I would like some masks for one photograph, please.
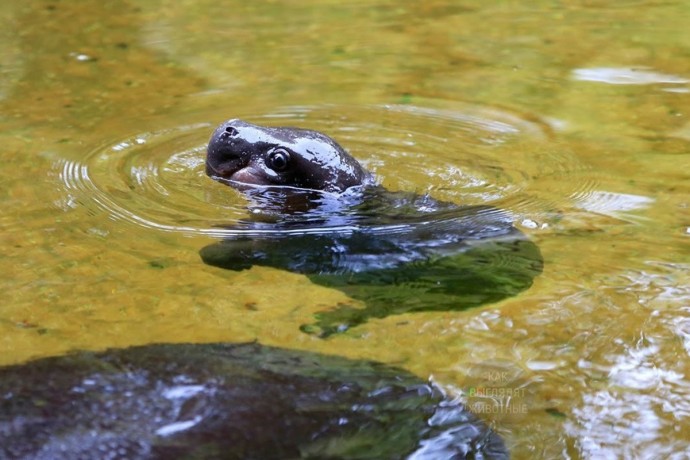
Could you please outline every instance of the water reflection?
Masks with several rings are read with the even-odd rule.
[[[618,85],[638,85],[661,84],[688,84],[690,80],[677,76],[654,71],[654,70],[646,68],[586,68],[576,69],[572,72],[574,80],[597,82]]]
[[[576,206],[592,213],[596,213],[624,220],[634,220],[640,218],[632,213],[648,207],[654,203],[655,199],[648,197],[636,195],[593,190],[588,193],[573,197]]]
[[[582,395],[571,410],[572,415],[565,425],[566,432],[574,441],[582,456],[602,458],[685,458],[690,452],[686,441],[688,433],[686,420],[690,417],[690,384],[687,366],[690,308],[669,308],[674,302],[687,303],[690,298],[689,268],[688,264],[648,262],[645,271],[624,270],[619,276],[618,288],[608,287],[603,289],[605,297],[617,310],[626,312],[618,320],[601,323],[605,325],[596,331],[596,336],[616,337],[602,342],[592,335],[587,342],[587,353],[577,361],[578,371],[587,377],[587,382],[597,382],[582,390]]]
[[[587,372],[606,372],[611,383],[607,387],[584,394],[582,400],[572,411],[573,419],[565,425],[568,434],[574,437],[583,455],[607,458],[655,458],[688,455],[687,443],[673,443],[666,437],[667,433],[678,432],[690,413],[689,399],[690,385],[684,375],[666,366],[675,364],[659,362],[661,348],[655,339],[640,340],[636,346],[630,347],[619,355],[609,357],[614,362],[609,365],[598,365],[582,360],[578,365]],[[664,414],[671,411],[678,424],[668,422]]]

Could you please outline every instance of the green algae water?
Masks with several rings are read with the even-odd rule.
[[[690,404],[690,66],[689,2],[529,2],[330,2],[118,1],[103,3],[34,0],[0,5],[0,158],[3,294],[0,310],[0,364],[15,364],[68,352],[160,343],[260,342],[265,345],[385,362],[432,381],[463,398],[468,408],[503,437],[514,458],[642,458],[688,456]],[[518,229],[540,248],[545,266],[530,288],[504,300],[463,311],[419,312],[372,319],[346,333],[322,339],[299,330],[319,313],[343,306],[366,308],[361,302],[299,274],[265,266],[234,272],[203,264],[198,251],[222,237],[219,226],[249,216],[243,196],[207,178],[203,171],[205,146],[216,124],[234,117],[272,126],[292,125],[327,132],[361,161],[388,190],[410,191],[459,204],[495,206],[509,213]]]

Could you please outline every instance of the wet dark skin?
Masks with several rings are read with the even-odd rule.
[[[81,352],[36,360],[18,366],[0,367],[0,459],[70,460],[85,459],[247,459],[345,458],[374,459],[407,458],[415,453],[423,458],[480,458],[505,459],[510,458],[502,439],[457,401],[425,381],[401,369],[371,362],[252,344],[219,344],[157,344],[95,353]]]
[[[307,275],[314,283],[338,289],[346,293],[354,301],[319,313],[315,323],[302,326],[302,330],[325,338],[346,331],[373,318],[418,311],[459,311],[498,301],[517,294],[530,286],[534,277],[541,273],[543,263],[539,249],[513,226],[507,214],[490,206],[464,206],[435,200],[427,195],[388,191],[374,183],[371,175],[333,139],[319,132],[287,127],[263,127],[238,120],[230,120],[216,128],[209,143],[205,170],[209,176],[244,193],[253,212],[251,219],[238,222],[227,228],[240,231],[222,241],[203,248],[200,256],[208,264],[232,270],[243,270],[255,265],[274,267]]]
[[[327,136],[319,132],[294,128],[275,128],[258,126],[239,120],[231,120],[217,127],[208,146],[206,165],[206,172],[210,177],[231,181],[237,184],[288,186],[332,192],[342,192],[355,185],[361,185],[371,179],[369,173],[337,143]]]

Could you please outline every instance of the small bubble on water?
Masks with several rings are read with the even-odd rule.
[[[126,149],[130,147],[132,145],[127,142],[122,142],[112,147],[112,150],[117,151],[121,151]]]
[[[527,361],[526,365],[528,369],[536,371],[545,370],[552,370],[562,366],[562,363],[550,361]]]
[[[79,53],[73,52],[68,55],[78,61],[83,62],[95,61],[97,59],[93,57],[83,53]]]
[[[539,224],[535,221],[530,219],[524,219],[521,223],[522,226],[526,228],[532,229],[536,229],[539,228]]]
[[[105,230],[94,227],[91,228],[87,230],[87,234],[88,233],[92,235],[101,237],[105,237],[109,235],[109,232]]]

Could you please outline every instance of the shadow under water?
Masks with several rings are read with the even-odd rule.
[[[455,399],[447,398],[441,390],[398,368],[377,363],[251,344],[163,344],[110,350],[99,353],[84,352],[42,359],[0,370],[0,458],[42,459],[111,458],[145,459],[180,458],[208,459],[283,458],[509,458],[502,440]]]
[[[351,298],[365,303],[364,309],[345,304],[319,314],[315,323],[302,326],[303,331],[326,337],[366,322],[370,318],[383,318],[390,315],[422,311],[458,311],[491,303],[513,296],[530,287],[534,278],[542,272],[543,260],[538,247],[517,230],[503,211],[487,206],[459,206],[434,200],[430,196],[387,191],[379,187],[370,187],[345,195],[331,195],[309,191],[300,199],[299,192],[263,188],[248,192],[254,219],[229,226],[227,238],[201,249],[200,254],[206,264],[233,270],[243,270],[255,265],[272,267],[306,275],[313,283],[341,290]],[[285,212],[286,203],[293,208]]]

